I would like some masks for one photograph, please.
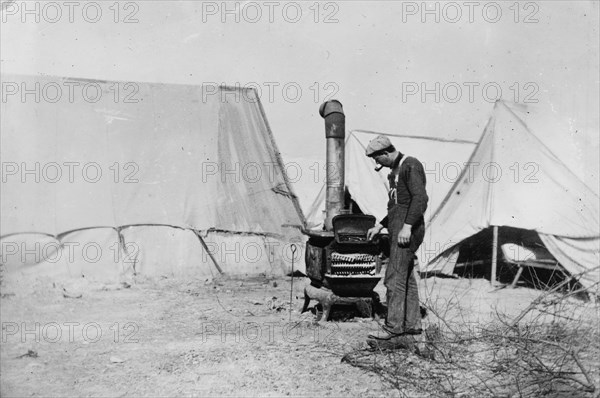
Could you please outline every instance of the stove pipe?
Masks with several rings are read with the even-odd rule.
[[[325,120],[325,130],[327,146],[326,157],[326,207],[325,230],[330,231],[333,229],[332,224],[332,218],[342,213],[344,205],[344,181],[345,159],[344,153],[345,133],[345,116],[343,112],[342,104],[336,100],[331,100],[323,103],[320,107],[319,113]]]

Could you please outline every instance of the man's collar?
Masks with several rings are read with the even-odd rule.
[[[392,168],[396,168],[398,166],[404,155],[400,152],[398,152],[398,156],[396,158],[393,163]]]

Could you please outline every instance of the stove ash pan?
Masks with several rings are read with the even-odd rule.
[[[343,297],[369,297],[381,278],[381,249],[378,241],[367,241],[367,232],[375,223],[375,217],[368,215],[339,215],[332,218],[333,231],[306,231],[309,238],[306,248],[306,267],[312,286],[329,288],[337,295]]]

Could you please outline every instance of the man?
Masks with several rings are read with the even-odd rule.
[[[369,143],[366,149],[366,155],[374,159],[378,166],[376,170],[386,167],[392,169],[388,176],[389,184],[388,214],[379,224],[368,230],[367,237],[371,241],[384,227],[388,229],[390,238],[390,255],[385,274],[384,284],[387,289],[386,297],[388,310],[384,327],[385,335],[370,336],[369,344],[392,340],[401,336],[422,334],[420,308],[417,283],[413,273],[416,252],[424,239],[424,213],[427,207],[428,197],[426,193],[426,179],[423,165],[416,158],[405,156],[396,149],[385,135],[379,135]]]

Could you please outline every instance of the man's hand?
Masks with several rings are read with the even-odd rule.
[[[412,225],[406,224],[404,224],[398,235],[398,245],[402,246],[406,246],[409,244],[411,235]]]
[[[370,241],[383,229],[383,226],[381,224],[377,224],[377,225],[371,228],[367,231],[367,240]]]

